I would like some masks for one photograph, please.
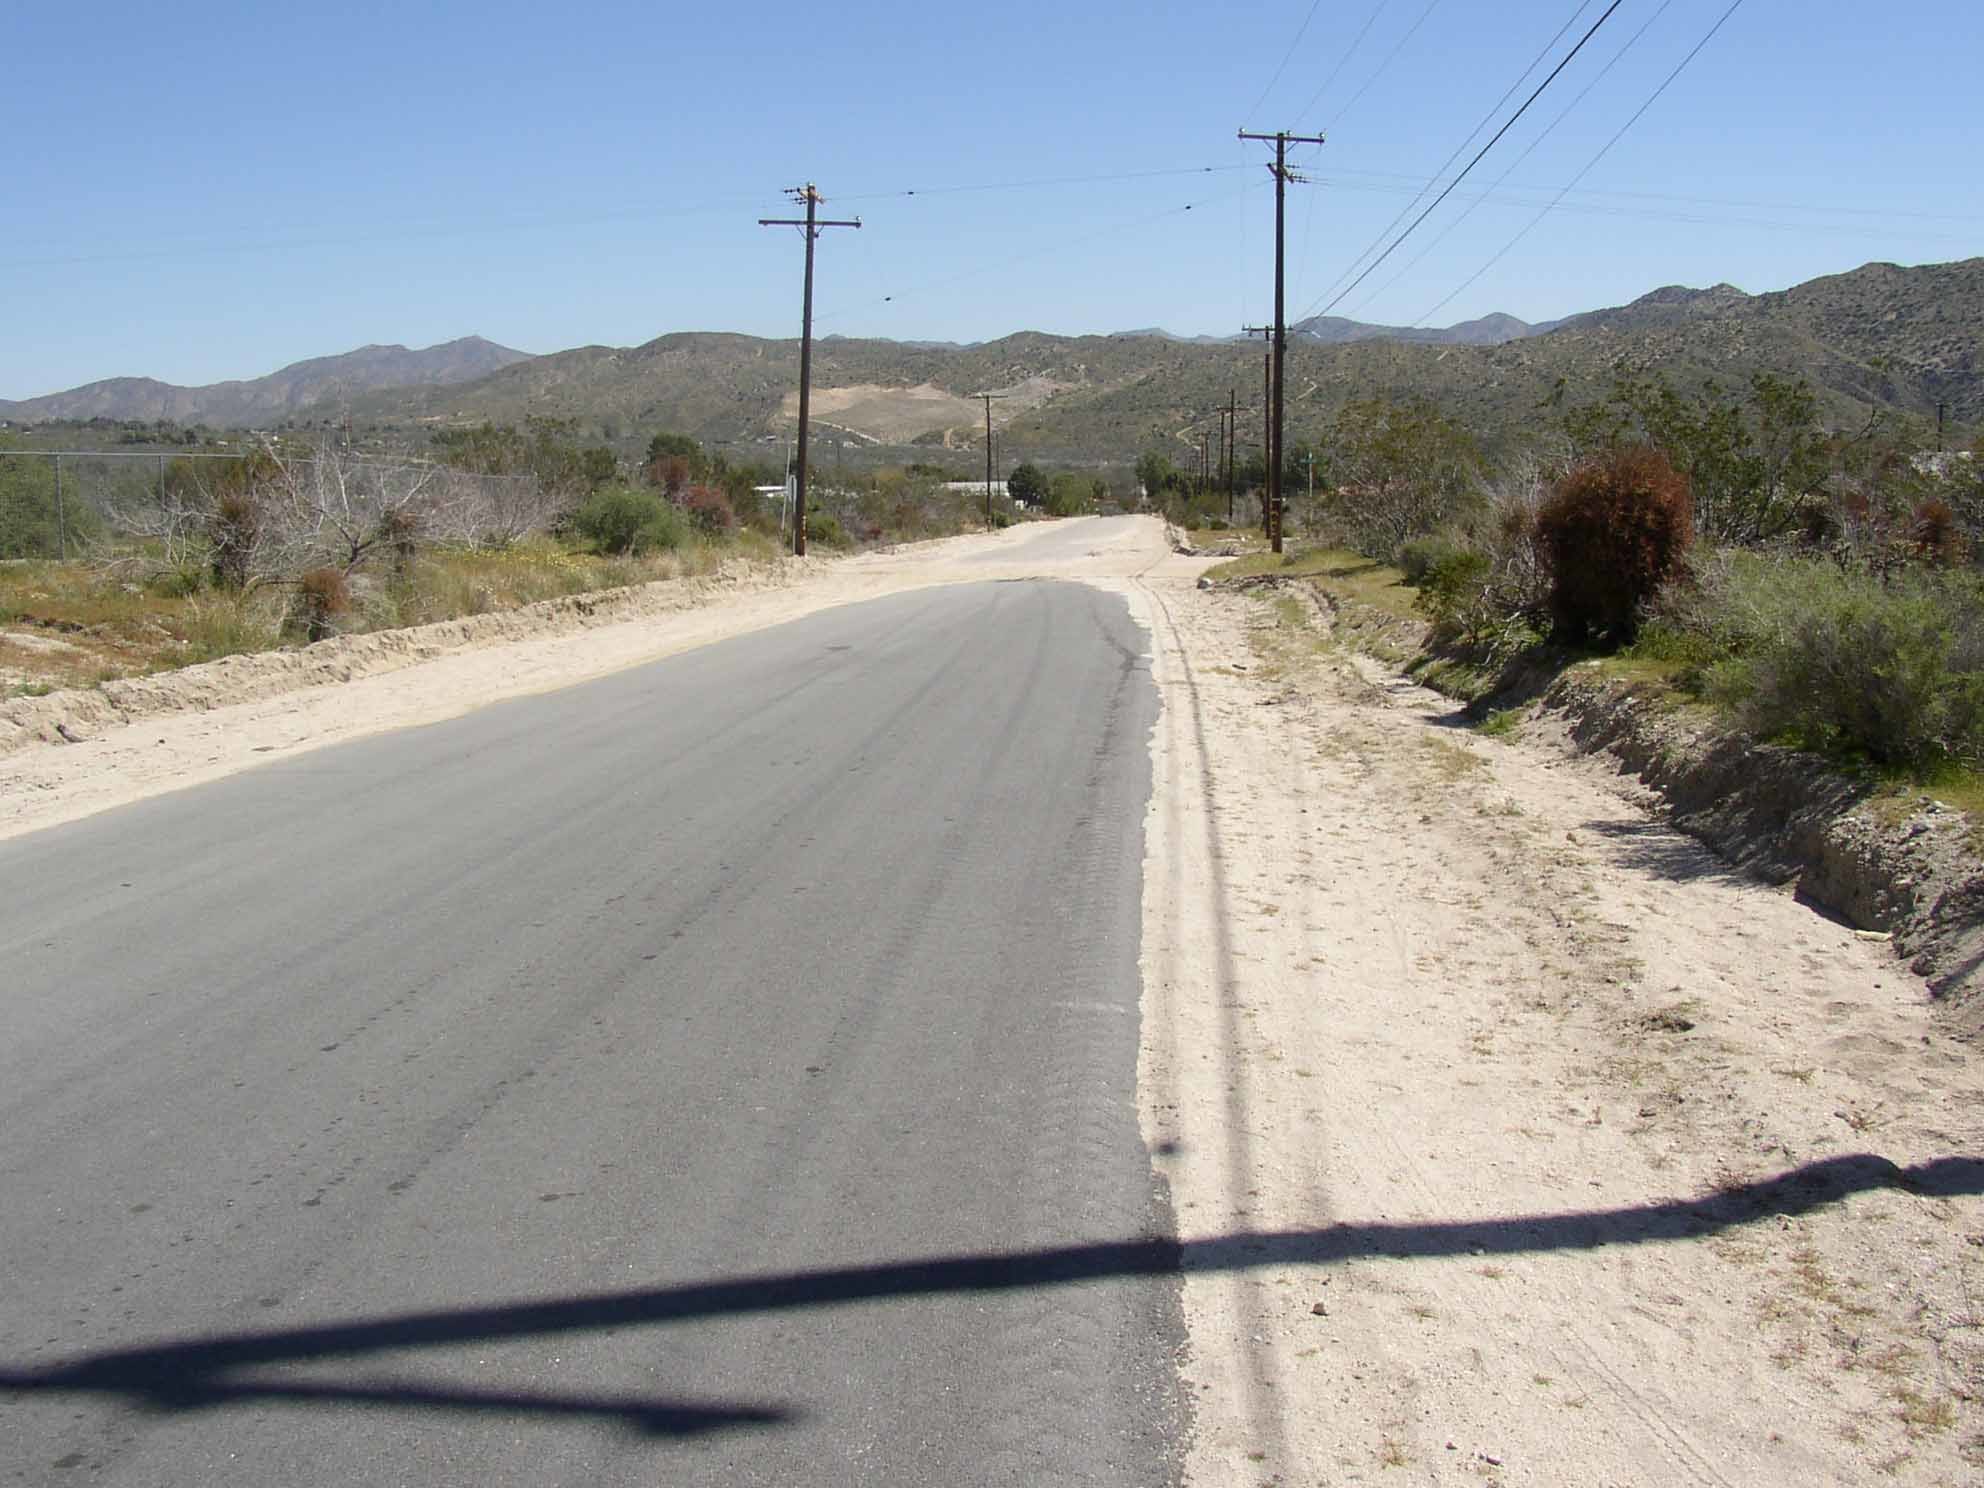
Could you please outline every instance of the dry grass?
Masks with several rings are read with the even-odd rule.
[[[1343,549],[1327,548],[1291,549],[1280,556],[1266,550],[1229,561],[1208,571],[1215,581],[1270,575],[1292,578],[1311,578],[1324,581],[1325,587],[1351,601],[1374,607],[1398,618],[1418,619],[1413,603],[1417,592],[1405,584],[1402,571]]]
[[[85,563],[29,562],[0,564],[0,697],[36,695],[59,688],[76,688],[281,646],[293,595],[289,587],[273,586],[237,593],[198,588],[177,574],[143,581]],[[399,628],[500,611],[569,595],[709,573],[732,555],[768,559],[774,555],[771,542],[748,531],[729,543],[693,546],[638,558],[573,553],[549,539],[528,541],[500,551],[424,551],[405,576],[366,571],[351,579],[352,612],[339,617],[338,629],[348,633]]]

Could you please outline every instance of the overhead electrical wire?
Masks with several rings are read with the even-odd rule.
[[[1474,140],[1493,122],[1494,118],[1542,63],[1588,8],[1593,0],[1581,0],[1577,7],[1539,51],[1534,59],[1485,113],[1480,121],[1446,158],[1421,190],[1318,297],[1319,302],[1341,286],[1405,219]]]
[[[1609,7],[1513,114],[1440,193],[1346,288],[1339,292],[1321,312],[1326,314],[1351,293],[1408,238],[1445,199],[1527,111],[1605,24],[1624,1],[1613,0]]]
[[[1562,190],[1581,195],[1755,210],[1820,213],[1953,222],[1984,222],[1984,213],[1926,212],[1740,198],[1703,197],[1615,188],[1570,188],[1551,184],[1517,183],[1507,188],[1512,191],[1550,193]],[[1429,183],[1429,178],[1411,174],[1341,168],[1332,170],[1324,180],[1342,190],[1380,190],[1400,193]],[[1394,181],[1402,184],[1395,187],[1360,186],[1345,178],[1373,181]]]
[[[1286,70],[1315,16],[1316,12],[1320,7],[1321,0],[1312,0],[1309,10],[1280,63],[1257,99],[1247,112],[1247,116],[1256,115]]]
[[[1384,74],[1438,6],[1441,0],[1431,0],[1425,9],[1401,37],[1372,74],[1350,99],[1334,114],[1321,132],[1328,134]]]
[[[1492,192],[1498,191],[1534,152],[1584,101],[1671,7],[1673,0],[1662,0],[1657,9],[1563,109],[1537,134],[1494,182],[1475,197],[1461,213],[1448,222],[1420,253],[1382,286],[1374,290],[1348,312],[1353,319],[1367,306],[1406,278],[1458,228]]]
[[[993,274],[1039,258],[1065,254],[1069,249],[1219,203],[1250,192],[1265,189],[1265,183],[1250,180],[1232,189],[1206,198],[1109,224],[1083,236],[1064,239],[998,261],[920,283],[856,305],[839,306],[813,318],[816,326],[841,317],[859,308],[900,301],[959,283],[988,278]]]
[[[1550,214],[1590,171],[1594,169],[1718,34],[1745,1],[1733,0],[1715,23],[1640,106],[1557,195],[1555,199],[1543,209],[1480,268],[1440,301],[1414,321],[1414,325],[1423,324],[1492,269]]]
[[[1204,165],[1200,166],[1148,169],[1136,171],[1034,178],[1015,181],[963,184],[856,193],[836,192],[831,199],[837,202],[854,202],[1042,188],[1055,186],[1100,184],[1190,175],[1224,173],[1244,168],[1236,165]]]
[[[89,254],[29,256],[0,259],[0,268],[10,269],[159,261],[231,253],[257,253],[550,229],[564,230],[625,222],[729,214],[761,204],[761,197],[740,195],[684,205],[632,207],[577,216],[546,214],[457,222],[401,223],[372,232],[310,235],[245,242],[239,234],[202,241],[197,236],[173,246]],[[1181,176],[1230,173],[1247,169],[1245,165],[1221,164],[908,188],[893,191],[835,195],[834,200],[850,202],[1124,182]]]
[[[1366,37],[1381,14],[1388,6],[1390,0],[1379,0],[1366,20],[1339,58],[1335,66],[1296,115],[1298,120],[1309,116],[1312,111],[1343,71]]]
[[[1601,202],[1568,200],[1554,207],[1559,213],[1708,226],[1728,226],[1891,240],[1892,233],[1875,224],[1803,221],[1628,206]],[[1535,195],[1555,188],[1522,188],[1527,194],[1519,195],[1485,189],[1477,192],[1457,192],[1451,200],[1511,208],[1539,208],[1550,204]],[[1412,188],[1345,181],[1329,176],[1315,177],[1318,184],[1339,192],[1403,196]],[[1974,243],[1975,235],[1921,231],[1913,235],[1923,241]],[[1786,207],[1782,209],[1818,213],[1832,211],[1851,216],[1883,215],[1851,208]],[[1955,221],[1984,221],[1983,217]]]

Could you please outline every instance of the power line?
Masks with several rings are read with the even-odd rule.
[[[1287,68],[1315,16],[1316,11],[1320,8],[1321,0],[1313,0],[1310,8],[1282,60],[1260,95],[1246,113],[1250,116],[1258,112]]]
[[[1324,129],[1324,133],[1332,132],[1343,116],[1356,105],[1385,72],[1438,6],[1441,0],[1431,0],[1426,8],[1408,29],[1371,75],[1346,104],[1336,112]]]
[[[555,229],[564,230],[637,221],[725,215],[762,198],[733,196],[690,205],[640,206],[581,215],[543,214],[450,222],[402,223],[374,232],[323,234],[244,242],[238,234],[222,238],[182,240],[179,245],[114,252],[0,259],[0,268],[18,269],[164,261],[224,254],[264,254],[315,248],[329,248]],[[1233,173],[1247,166],[1207,165],[913,188],[836,197],[846,202],[1037,189],[1070,185],[1094,185],[1193,175]]]
[[[1624,1],[1613,0],[1609,7],[1520,107],[1449,184],[1390,245],[1322,310],[1325,314],[1353,291],[1411,235],[1514,125],[1578,54]]]
[[[1573,187],[1520,182],[1508,189],[1515,191],[1548,192],[1565,191],[1573,194],[1747,209],[1800,212],[1833,212],[1845,215],[1955,222],[1984,222],[1984,214],[1911,211],[1871,207],[1867,208],[1765,200],[1693,196],[1612,188],[1585,188],[1576,192]],[[1324,179],[1338,190],[1388,190],[1401,193],[1411,187],[1427,185],[1437,179],[1401,173],[1342,168],[1333,171]],[[1400,182],[1401,186],[1391,188],[1355,186],[1343,177],[1368,180]]]
[[[1568,19],[1544,45],[1527,67],[1484,114],[1481,120],[1446,158],[1417,194],[1397,215],[1319,296],[1319,300],[1335,291],[1398,227],[1473,141],[1492,121],[1589,6],[1592,0],[1579,0],[1579,4]]]
[[[1179,176],[1231,172],[1245,168],[1233,165],[1203,165],[1084,175],[1069,175],[998,182],[945,185],[839,195],[835,199],[847,201],[863,201],[1013,190],[1035,189],[1055,186],[1101,184]]]
[[[1720,31],[1745,1],[1733,1],[1710,29],[1622,126],[1558,194],[1557,199],[1545,207],[1500,250],[1459,286],[1415,321],[1415,325],[1429,319],[1476,282],[1520,243],[1605,156],[1654,104]]]
[[[1083,236],[1055,241],[992,263],[923,282],[873,301],[864,301],[860,309],[875,304],[895,302],[964,282],[980,280],[993,274],[1039,258],[1062,256],[1073,248],[1244,195],[1259,188],[1257,183],[1250,181],[1234,189],[1179,206],[1112,223]],[[857,306],[836,307],[831,313],[815,317],[816,325],[840,318]]]
[[[1308,116],[1345,68],[1368,34],[1381,13],[1387,8],[1390,0],[1379,0],[1361,28],[1341,55],[1337,63],[1298,113],[1297,119]]]
[[[1416,257],[1381,287],[1373,291],[1349,313],[1353,318],[1374,300],[1386,293],[1409,275],[1457,229],[1491,193],[1500,189],[1509,178],[1591,93],[1671,7],[1673,0],[1662,0],[1655,11],[1556,117],[1539,132],[1493,184],[1480,193],[1427,244]]]

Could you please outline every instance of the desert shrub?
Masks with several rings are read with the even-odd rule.
[[[571,520],[574,533],[601,553],[636,556],[661,549],[679,548],[689,537],[689,520],[658,493],[624,486],[607,486],[596,492],[578,507]]]
[[[1467,552],[1466,545],[1454,536],[1447,534],[1429,534],[1410,539],[1399,547],[1396,561],[1408,585],[1419,586],[1425,583],[1429,574]]]
[[[257,550],[262,540],[265,515],[260,497],[255,491],[247,489],[225,489],[214,499],[206,524],[211,574],[217,588],[239,590],[246,586],[251,575]]]
[[[183,648],[183,660],[189,664],[215,660],[227,656],[264,651],[280,640],[282,600],[265,591],[256,594],[225,593],[199,597],[189,603],[176,626]]]
[[[1862,754],[1880,764],[1921,769],[1944,762],[1984,763],[1984,588],[1974,576],[1918,570],[1889,575],[1820,558],[1771,559],[1754,555],[1731,555],[1704,569],[1694,601],[1700,632],[1711,637],[1721,657],[1704,670],[1708,696],[1731,707],[1745,724],[1764,736],[1789,736],[1803,744]]]
[[[833,513],[821,508],[815,507],[808,510],[805,525],[808,543],[826,546],[832,548],[846,548],[852,546],[852,541],[839,520]]]
[[[1551,576],[1549,611],[1561,638],[1575,645],[1595,637],[1617,643],[1631,641],[1643,607],[1677,571],[1692,538],[1688,485],[1662,453],[1643,446],[1608,451],[1571,469],[1536,513],[1536,534]]]
[[[721,488],[707,485],[692,485],[684,492],[678,503],[694,526],[705,535],[714,536],[729,532],[737,526],[737,517],[729,497]]]
[[[298,581],[296,605],[292,617],[293,622],[303,633],[306,640],[312,642],[327,638],[333,632],[335,617],[351,609],[351,597],[345,574],[337,568],[321,567],[305,572]]]

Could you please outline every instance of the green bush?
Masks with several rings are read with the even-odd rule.
[[[1450,535],[1436,534],[1415,537],[1402,544],[1398,551],[1396,561],[1408,585],[1421,586],[1435,569],[1467,552],[1466,545]]]
[[[0,459],[0,559],[74,557],[98,543],[104,535],[102,520],[87,502],[79,499],[71,476],[64,499],[57,499],[53,461],[30,458]]]
[[[1536,535],[1551,573],[1550,610],[1560,638],[1576,645],[1592,638],[1621,644],[1632,640],[1642,609],[1678,571],[1693,534],[1688,484],[1661,452],[1645,447],[1630,447],[1606,452],[1571,469],[1536,514]]]
[[[1976,577],[1915,570],[1888,577],[1821,558],[1778,560],[1737,554],[1706,571],[1692,606],[1722,657],[1704,670],[1707,695],[1733,708],[1744,723],[1766,737],[1787,737],[1809,746],[1860,754],[1880,764],[1921,770],[1946,762],[1984,764],[1984,587]]]
[[[594,493],[572,514],[572,530],[599,553],[638,556],[658,550],[680,548],[689,538],[689,520],[659,493],[623,486],[607,486]]]
[[[808,543],[840,549],[850,547],[853,542],[834,513],[818,508],[810,508],[807,514],[805,527]]]

